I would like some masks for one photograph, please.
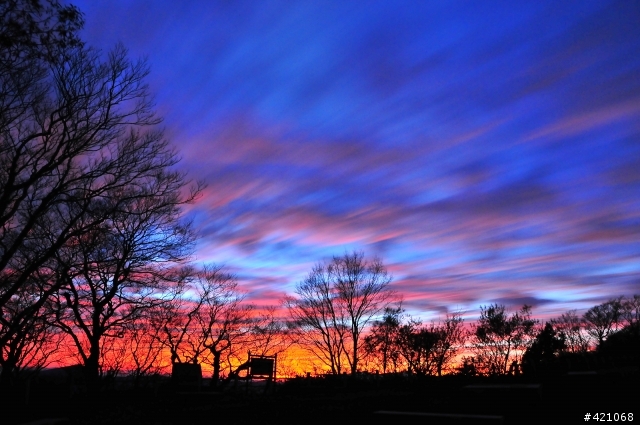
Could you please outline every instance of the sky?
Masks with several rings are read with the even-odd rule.
[[[236,275],[249,300],[260,305],[278,304],[318,263],[354,250],[382,260],[393,278],[390,287],[401,294],[406,312],[427,321],[458,310],[477,318],[480,306],[498,302],[514,310],[528,303],[538,318],[550,318],[572,309],[583,310],[613,297],[640,293],[640,3],[631,1],[288,1],[165,1],[82,0],[73,2],[85,13],[84,41],[106,52],[122,41],[133,58],[146,57],[151,71],[148,82],[167,136],[180,152],[182,169],[208,185],[200,200],[185,211],[200,235],[193,258],[196,263],[219,263]]]

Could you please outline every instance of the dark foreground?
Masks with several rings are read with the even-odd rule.
[[[90,397],[85,394],[72,394],[73,389],[43,385],[30,389],[28,406],[22,393],[2,398],[3,424],[21,424],[45,418],[65,418],[64,424],[152,424],[156,425],[220,423],[299,424],[307,423],[346,424],[407,424],[500,423],[501,416],[504,424],[585,423],[585,414],[608,413],[614,423],[614,413],[634,413],[633,422],[640,422],[639,371],[619,371],[606,373],[544,377],[471,378],[454,376],[438,378],[410,378],[399,376],[350,378],[344,377],[297,379],[279,384],[266,394],[258,384],[248,388],[243,383],[222,392],[199,391],[176,391],[166,383],[149,389],[111,389]],[[411,416],[412,412],[427,413],[431,416]]]

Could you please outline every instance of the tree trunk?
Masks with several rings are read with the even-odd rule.
[[[99,338],[93,338],[90,342],[90,353],[84,363],[84,372],[87,388],[90,393],[96,393],[99,389],[99,377],[100,379],[99,367],[100,349]]]
[[[354,332],[352,336],[353,340],[353,358],[351,366],[351,373],[354,377],[357,372],[358,354],[358,334]]]
[[[0,387],[3,393],[6,391],[9,392],[12,388],[14,384],[13,373],[15,369],[15,363],[12,359],[8,359],[3,361],[0,365],[2,367],[2,371],[0,373]]]
[[[220,351],[213,351],[212,349],[213,357],[213,369],[211,381],[211,387],[215,388],[218,385],[221,367],[220,366],[221,354],[223,353]]]
[[[384,348],[383,349],[383,374],[386,374],[387,368],[388,356],[386,347]]]

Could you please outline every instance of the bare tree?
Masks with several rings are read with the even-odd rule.
[[[621,298],[613,299],[593,307],[588,310],[583,316],[587,333],[597,340],[598,347],[612,333],[621,326],[624,313],[622,303],[622,296]]]
[[[230,370],[229,357],[235,348],[243,343],[251,331],[253,322],[251,305],[243,303],[244,297],[238,288],[237,280],[232,275],[225,273],[221,267],[213,266],[205,266],[201,271],[194,272],[182,292],[182,296],[163,306],[164,312],[157,318],[162,330],[162,343],[170,350],[172,363],[192,362],[209,364],[213,367],[211,386],[217,385],[222,368],[227,365]]]
[[[157,132],[143,132],[143,127],[158,124],[144,80],[148,72],[145,63],[128,61],[125,49],[119,46],[110,52],[106,61],[102,61],[99,52],[84,48],[75,33],[82,25],[81,15],[74,7],[61,7],[57,1],[9,1],[1,3],[0,16],[5,21],[0,36],[4,41],[1,52],[0,133],[0,272],[1,284],[0,307],[4,305],[32,275],[72,238],[77,237],[85,230],[106,220],[120,205],[114,197],[124,186],[132,187],[153,179],[154,175],[174,165],[177,160]],[[18,76],[15,71],[17,64],[23,66]]]
[[[566,350],[573,353],[584,353],[588,351],[590,343],[590,337],[586,332],[584,322],[577,314],[576,310],[571,310],[552,320],[550,322],[556,332],[564,339]]]
[[[268,307],[255,312],[246,344],[246,348],[256,355],[271,355],[283,353],[295,342],[285,320],[277,315],[277,311],[276,306],[266,306]]]
[[[510,361],[519,362],[524,352],[532,342],[536,334],[536,320],[531,318],[531,308],[526,305],[519,311],[509,316],[504,305],[495,304],[488,307],[481,307],[481,315],[475,327],[476,366],[484,373],[490,375],[501,375],[509,373]]]
[[[194,237],[189,224],[181,223],[181,206],[192,200],[191,196],[185,197],[182,192],[186,183],[183,174],[167,170],[168,165],[175,163],[174,154],[158,132],[139,136],[134,132],[121,146],[128,151],[127,163],[144,165],[143,171],[152,166],[153,171],[135,184],[114,188],[105,192],[105,198],[92,204],[92,213],[78,220],[81,227],[85,221],[95,222],[94,214],[104,219],[73,238],[56,253],[56,259],[64,271],[55,296],[56,325],[70,336],[82,358],[90,379],[95,381],[100,371],[100,348],[105,339],[121,336],[132,321],[140,320],[143,311],[165,302],[163,294],[172,283],[167,281],[168,271],[188,258]]]
[[[182,174],[170,171],[177,162],[177,156],[154,126],[160,121],[155,115],[144,79],[148,72],[145,61],[129,61],[125,48],[118,46],[104,57],[100,52],[85,47],[76,35],[82,24],[81,14],[73,7],[62,6],[55,0],[35,1],[4,1],[0,6],[0,161],[0,314],[35,280],[40,280],[39,296],[12,313],[16,319],[3,324],[3,345],[24,335],[29,316],[40,313],[50,298],[57,293],[57,306],[74,310],[74,291],[59,292],[60,285],[85,277],[69,253],[82,243],[103,239],[103,258],[109,253],[108,238],[113,238],[123,214],[139,212],[130,209],[136,203],[144,213],[161,215],[161,205],[174,209],[195,196],[198,186],[183,196],[187,182]],[[168,226],[159,233],[146,235],[148,239],[173,238]],[[113,290],[104,294],[104,300],[122,295]],[[187,227],[181,228],[176,224],[174,230],[186,234]],[[98,301],[102,310],[110,301]],[[97,357],[95,353],[90,356],[92,365]],[[128,276],[122,281],[139,279]],[[104,269],[92,271],[100,274]]]
[[[84,236],[72,250],[64,251],[65,257],[60,259],[66,270],[63,283],[54,296],[54,312],[57,326],[71,337],[82,359],[90,379],[95,380],[100,374],[101,347],[107,339],[122,338],[133,322],[144,320],[144,310],[153,308],[165,302],[163,293],[171,283],[167,281],[162,268],[181,260],[188,253],[183,250],[191,243],[189,233],[178,230],[167,233],[170,223],[179,226],[174,215],[177,211],[166,214],[172,210],[153,209],[144,211],[144,205],[132,206],[132,211],[136,211],[135,215],[124,214],[119,220],[112,220],[107,228],[102,227]],[[148,206],[154,204],[147,198]]]
[[[460,313],[446,314],[444,322],[432,326],[432,332],[436,333],[439,337],[433,349],[435,359],[437,376],[441,376],[443,371],[450,371],[453,361],[456,357],[463,349],[467,339],[468,333],[463,324],[464,321]]]
[[[169,366],[169,361],[163,353],[165,347],[161,342],[163,337],[162,332],[162,326],[158,326],[158,320],[166,304],[172,300],[167,300],[167,302],[143,311],[141,316],[136,320],[125,325],[124,341],[126,341],[126,351],[125,355],[127,362],[126,368],[129,376],[133,378],[133,384],[135,388],[139,388],[145,377],[159,374],[163,369]]]
[[[46,98],[50,87],[48,79],[51,67],[59,63],[67,51],[83,46],[78,34],[84,23],[80,11],[72,5],[62,5],[56,0],[6,0],[0,3],[0,130],[1,138],[0,195],[0,225],[6,230],[7,220],[16,215],[15,202],[18,189],[13,183],[31,183],[22,179],[17,167],[7,160],[12,156],[4,150],[17,146],[13,138],[21,135],[14,130],[25,129],[30,121],[35,118],[34,111]]]
[[[307,278],[297,285],[296,292],[298,298],[290,297],[286,299],[286,305],[293,320],[292,325],[292,330],[295,334],[301,346],[308,350],[326,366],[330,368],[331,373],[340,374],[343,368],[345,349],[345,341],[347,334],[346,316],[334,301],[336,297],[327,273],[323,265],[316,265]]]
[[[77,238],[89,229],[104,222],[128,200],[125,191],[123,199],[117,199],[123,188],[148,184],[157,173],[168,170],[178,161],[158,132],[142,132],[139,128],[159,123],[151,109],[151,102],[143,81],[148,71],[144,62],[135,63],[128,60],[124,48],[118,47],[109,54],[106,62],[102,62],[97,52],[80,48],[65,53],[64,60],[53,65],[47,80],[40,83],[49,87],[37,102],[25,106],[26,111],[6,126],[2,134],[0,202],[1,243],[0,274],[3,290],[0,294],[0,308],[41,267],[73,238]]]
[[[50,321],[45,308],[35,309],[31,306],[37,303],[43,292],[43,288],[35,282],[31,283],[22,287],[5,305],[0,316],[0,365],[2,369],[0,376],[3,388],[10,386],[27,371],[35,372],[47,366],[52,356],[57,353],[63,338]]]
[[[122,332],[114,336],[102,338],[100,349],[99,368],[101,380],[101,388],[113,386],[116,378],[123,373],[126,367],[127,355],[129,341],[125,340],[126,333]],[[85,370],[86,373],[86,365]]]
[[[296,292],[297,297],[288,299],[287,304],[294,322],[299,325],[298,335],[305,341],[313,354],[331,369],[331,373],[340,373],[346,362],[352,374],[358,370],[358,363],[360,356],[360,339],[365,328],[371,322],[390,304],[394,295],[388,288],[391,279],[381,261],[377,259],[369,261],[364,259],[364,253],[355,252],[334,258],[328,263],[316,265],[307,278],[301,283],[297,285]]]
[[[204,304],[204,300],[201,296],[196,299],[187,299],[184,295],[186,291],[190,289],[189,284],[181,284],[175,288],[177,296],[173,297],[154,311],[154,314],[150,316],[150,324],[159,335],[158,342],[170,351],[170,360],[172,364],[179,363],[197,363],[202,352],[190,346],[194,344],[192,335],[195,324],[195,317]],[[191,280],[193,271],[189,270],[187,273],[188,277],[186,280]]]
[[[630,326],[640,322],[640,294],[636,294],[632,296],[627,298],[623,297],[621,302],[622,314],[622,318],[626,326]]]
[[[52,252],[44,247],[55,240],[42,240],[39,245],[28,242],[36,237],[38,221],[50,207],[58,202],[54,193],[65,187],[54,189],[56,172],[63,170],[55,157],[56,148],[45,144],[44,139],[53,139],[50,134],[43,134],[41,124],[52,110],[44,110],[51,90],[50,69],[59,64],[64,52],[82,46],[77,34],[83,23],[81,13],[74,6],[63,6],[56,0],[33,1],[21,0],[0,1],[0,349],[2,353],[2,374],[5,378],[17,371],[27,352],[39,351],[33,344],[47,327],[39,316],[50,292],[34,283],[34,276]],[[56,164],[48,167],[44,164],[49,159]],[[38,249],[25,249],[27,245]]]
[[[200,278],[201,296],[204,300],[203,307],[196,316],[197,330],[196,337],[199,344],[208,351],[209,356],[205,357],[205,362],[209,362],[213,368],[211,380],[211,386],[217,386],[220,376],[223,354],[231,354],[233,349],[242,344],[251,331],[253,321],[251,316],[253,305],[243,304],[244,296],[238,291],[237,282],[233,276],[223,272],[221,268],[209,267],[204,270]],[[231,370],[231,364],[228,365]]]

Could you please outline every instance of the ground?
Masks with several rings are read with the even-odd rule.
[[[27,406],[23,394],[13,393],[13,400],[4,399],[13,412],[7,424],[20,424],[44,418],[66,418],[66,424],[151,424],[155,425],[212,423],[215,418],[231,419],[234,424],[250,423],[271,424],[328,423],[332,425],[362,423],[366,424],[441,423],[500,423],[493,418],[435,417],[428,418],[376,413],[381,411],[437,413],[462,415],[501,416],[504,424],[584,423],[586,413],[632,413],[639,416],[639,374],[636,370],[605,373],[533,377],[473,378],[456,376],[437,378],[394,376],[381,377],[365,376],[354,380],[350,376],[321,378],[301,378],[278,384],[265,394],[261,386],[246,386],[242,383],[233,388],[215,392],[204,389],[197,392],[172,389],[168,382],[152,388],[137,390],[125,388],[106,390],[93,397],[83,394],[73,394],[64,386],[54,389],[43,385],[31,389]]]

